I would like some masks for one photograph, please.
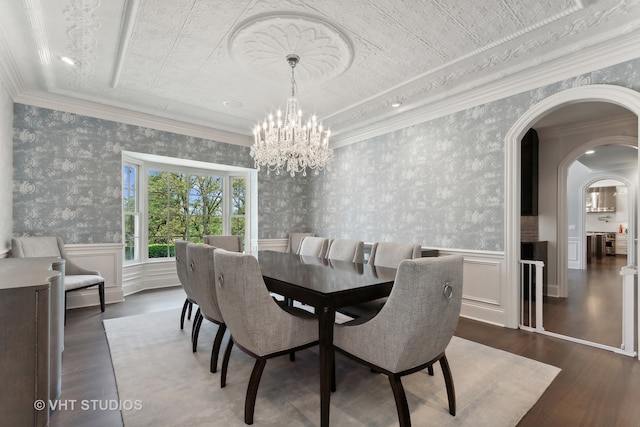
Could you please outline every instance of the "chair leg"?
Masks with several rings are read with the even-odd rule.
[[[226,330],[226,325],[219,325],[213,344],[211,356],[210,367],[210,373],[217,373],[217,362],[220,349],[223,337]]]
[[[410,413],[406,396],[401,380],[400,376],[394,375],[388,375],[389,381],[393,392],[397,410],[399,422],[400,427],[411,427]]]
[[[230,337],[223,358],[222,370],[221,375],[221,388],[224,388],[226,385],[226,380],[228,365],[232,348],[233,346],[233,337]]]
[[[334,354],[332,366],[331,388],[331,391],[334,392],[336,391],[336,371],[335,352]]]
[[[194,319],[194,329],[193,333],[192,350],[194,353],[197,351],[197,347],[199,332],[203,319],[203,317],[198,308],[198,311]]]
[[[189,301],[190,300],[186,299],[185,300],[181,314],[180,323],[180,329],[183,330],[184,328],[184,322],[185,316],[189,305]]]
[[[434,376],[434,372],[433,365],[430,365],[427,367],[428,373],[430,376]]]
[[[105,287],[104,282],[103,282],[98,285],[99,294],[99,298],[100,302],[101,312],[104,312],[105,310]]]
[[[188,314],[187,319],[191,320],[192,312],[193,303],[189,301]]]
[[[253,420],[257,393],[260,381],[267,359],[265,358],[257,358],[251,374],[247,390],[247,393],[245,401],[245,423],[250,425],[253,424]]]
[[[440,364],[442,369],[447,391],[448,400],[449,404],[449,413],[454,417],[456,413],[456,402],[454,385],[453,380],[448,362],[444,354],[440,360]]]

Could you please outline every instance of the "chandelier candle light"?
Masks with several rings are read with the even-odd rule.
[[[262,166],[267,169],[267,174],[273,170],[278,176],[283,168],[293,177],[297,173],[302,173],[305,177],[307,168],[314,170],[316,175],[322,170],[330,168],[330,163],[333,157],[333,151],[329,146],[330,130],[325,131],[314,115],[303,125],[302,120],[302,115],[296,96],[296,84],[294,76],[294,70],[300,59],[297,54],[290,54],[286,58],[291,68],[291,95],[287,100],[286,109],[284,119],[280,110],[277,111],[275,119],[272,114],[254,129],[255,140],[250,152],[255,161],[255,165],[259,171]]]

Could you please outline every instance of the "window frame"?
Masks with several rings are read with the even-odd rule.
[[[146,155],[137,153],[123,152],[122,171],[125,166],[136,167],[138,183],[136,198],[139,214],[138,226],[140,235],[138,253],[140,259],[132,260],[122,260],[127,265],[133,265],[137,263],[146,263],[165,262],[176,258],[172,257],[149,258],[148,253],[149,238],[148,227],[148,170],[154,170],[172,173],[185,173],[190,175],[209,176],[214,176],[222,179],[222,235],[230,234],[231,230],[232,180],[236,178],[245,179],[245,205],[244,248],[250,248],[252,226],[251,219],[252,205],[251,200],[252,188],[252,172],[256,173],[254,169],[243,168],[198,161],[187,161],[180,159],[161,156]],[[123,205],[123,237],[124,235],[124,203]]]

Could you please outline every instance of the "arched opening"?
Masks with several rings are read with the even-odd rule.
[[[506,208],[505,251],[508,286],[507,287],[507,320],[508,326],[517,327],[520,308],[519,292],[520,278],[520,196],[520,162],[521,152],[520,141],[528,130],[539,120],[564,106],[586,102],[602,102],[615,104],[625,108],[637,116],[640,114],[640,94],[630,89],[616,86],[604,85],[592,85],[571,89],[561,92],[546,99],[535,105],[516,122],[507,135],[506,140]],[[557,248],[558,256],[558,271],[566,271],[568,249],[566,244],[559,244]],[[567,230],[566,226],[558,224],[555,238],[556,242],[567,242]],[[558,205],[557,218],[566,218],[566,207]],[[637,243],[635,243],[634,254],[637,254]],[[566,182],[566,176],[564,181],[559,178],[557,182]],[[635,210],[637,211],[637,196]],[[633,191],[637,193],[637,187]]]

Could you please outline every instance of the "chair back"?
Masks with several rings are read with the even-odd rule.
[[[358,263],[363,263],[364,257],[364,242],[362,241],[350,239],[335,239],[330,242],[327,254],[327,258],[332,260],[347,261]]]
[[[48,257],[64,257],[61,248],[65,245],[60,237],[52,236],[35,236],[33,237],[21,237],[12,239],[12,246],[11,253],[12,257],[17,258]]]
[[[79,283],[73,284],[69,281],[68,276],[89,275],[100,276],[100,272],[96,270],[84,268],[78,265],[68,258],[65,248],[63,239],[58,236],[33,236],[31,237],[20,237],[12,239],[12,243],[11,256],[17,258],[46,257],[58,257],[65,260],[65,289],[68,290],[79,287],[84,287],[85,282],[82,279]]]
[[[316,234],[309,232],[304,232],[302,233],[289,233],[288,243],[286,252],[291,253],[299,254],[299,250],[301,241],[306,237],[312,237]]]
[[[327,252],[329,241],[327,238],[320,237],[316,237],[308,236],[301,241],[300,246],[298,253],[299,255],[308,256],[312,256],[324,258]]]
[[[398,268],[394,285],[386,303],[378,314],[368,322],[373,330],[381,331],[380,344],[384,350],[384,364],[380,365],[394,372],[401,372],[428,362],[444,352],[454,333],[457,325],[461,307],[463,272],[463,258],[460,254],[440,257],[428,257],[402,261]]]
[[[212,246],[234,252],[242,252],[242,237],[237,235],[204,235],[204,243]]]
[[[413,259],[421,257],[421,246],[417,244],[405,244],[390,242],[377,242],[372,245],[372,247],[368,263],[375,266],[398,268],[401,261],[408,259]]]
[[[280,350],[285,346],[302,345],[305,341],[296,344],[297,339],[295,330],[296,318],[278,306],[270,294],[264,282],[258,261],[253,255],[231,252],[220,249],[216,249],[214,253],[214,261],[216,272],[216,291],[222,315],[235,343],[257,356],[264,356]]]
[[[187,296],[190,300],[197,301],[194,293],[188,279],[188,270],[187,249],[187,245],[189,242],[182,240],[176,240],[174,243],[177,274],[180,282]]]
[[[186,255],[188,266],[187,271],[188,283],[195,296],[195,299],[204,317],[216,322],[223,323],[223,317],[220,310],[216,294],[215,285],[215,274],[214,253],[215,247],[203,244],[188,243],[186,246]]]

